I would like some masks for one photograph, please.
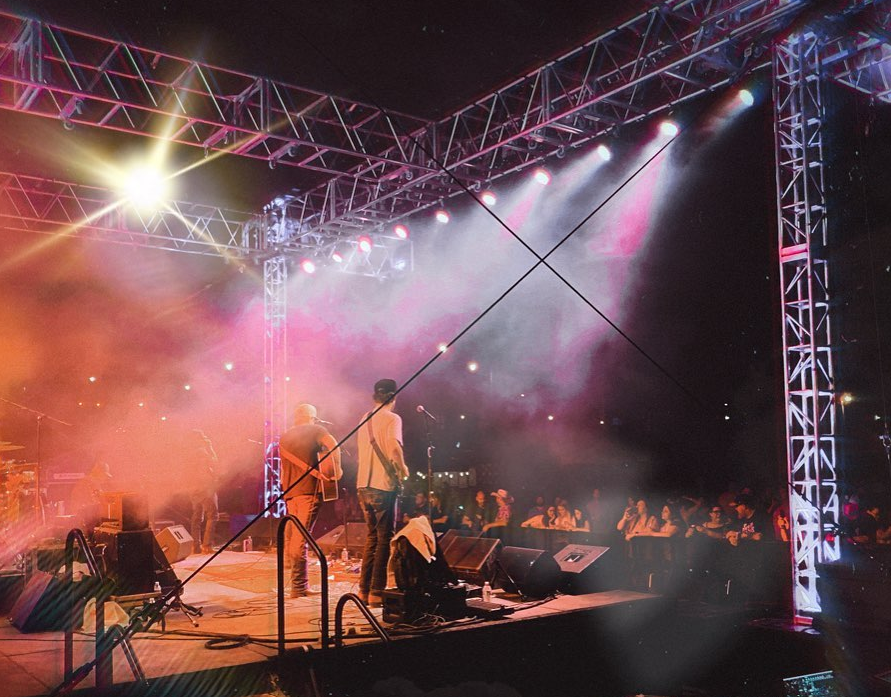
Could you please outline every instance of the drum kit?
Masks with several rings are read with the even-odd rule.
[[[7,527],[23,521],[37,515],[40,509],[37,487],[37,463],[33,462],[1,461],[0,466],[0,527]],[[0,442],[0,454],[20,450],[25,447],[7,442]]]

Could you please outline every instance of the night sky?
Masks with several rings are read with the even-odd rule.
[[[425,467],[422,423],[413,406],[423,404],[442,418],[435,431],[438,470],[491,464],[497,478],[518,491],[602,482],[649,487],[721,489],[730,478],[760,487],[784,477],[783,406],[772,121],[767,73],[751,78],[760,100],[713,133],[704,126],[726,95],[699,101],[677,116],[692,124],[670,148],[645,243],[637,254],[597,257],[597,237],[628,221],[620,216],[581,234],[559,258],[578,287],[669,374],[668,378],[542,270],[405,392],[400,403],[413,470]],[[98,455],[122,462],[136,459],[128,434],[141,434],[138,457],[161,458],[169,436],[156,423],[160,411],[180,415],[180,424],[205,427],[233,468],[256,466],[253,439],[262,439],[262,305],[255,270],[140,249],[101,249],[69,240],[2,270],[5,374],[0,395],[75,424],[46,426],[41,456],[78,466]],[[571,2],[408,3],[350,2],[244,3],[40,2],[40,16],[48,21],[367,101],[428,118],[439,117],[581,43],[644,5],[617,14]],[[474,207],[458,202],[449,235],[417,226],[415,275],[428,280],[424,296],[357,277],[353,285],[310,289],[297,279],[291,289],[292,366],[301,377],[300,398],[319,404],[343,436],[362,413],[371,384],[385,372],[402,382],[521,270],[532,258],[504,241],[502,232],[473,218]],[[878,438],[887,409],[891,308],[888,179],[883,170],[891,152],[891,109],[834,87],[829,92],[831,232],[839,389],[856,396],[840,418],[841,452],[848,479],[887,484],[888,466]],[[0,115],[0,169],[89,182],[79,155],[89,151],[110,158],[139,151],[142,140],[83,128],[67,133],[58,123],[3,111]],[[294,185],[299,173],[229,156],[197,169],[180,182],[181,198],[252,211]],[[542,244],[570,228],[628,174],[625,165],[651,133],[652,123],[622,130],[603,184],[576,187],[563,209],[540,207],[530,236]],[[0,439],[26,444],[23,459],[36,457],[32,418],[19,409],[0,407]],[[1,242],[4,259],[28,247],[34,240],[5,231]],[[205,395],[197,409],[181,389],[193,381]],[[149,416],[132,407],[139,394],[158,406]],[[173,149],[173,164],[191,163],[200,153]],[[521,176],[499,181],[499,191],[522,190]],[[0,2],[0,8],[34,13],[31,3]],[[209,370],[231,358],[238,368],[229,375]],[[471,376],[464,366],[472,358],[485,368]],[[620,274],[621,294],[602,283]],[[573,166],[569,159],[554,165],[556,177]],[[99,370],[101,381],[87,386],[85,376]],[[76,401],[104,404],[88,413]]]

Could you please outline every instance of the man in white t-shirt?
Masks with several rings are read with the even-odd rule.
[[[367,534],[359,579],[359,597],[368,604],[379,605],[382,600],[380,593],[386,586],[387,567],[394,528],[395,502],[401,486],[401,480],[408,476],[403,453],[402,419],[392,411],[395,405],[396,382],[391,379],[383,379],[375,383],[373,396],[374,408],[379,410],[358,430],[358,456],[357,491],[367,528]]]

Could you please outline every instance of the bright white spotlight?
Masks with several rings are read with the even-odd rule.
[[[754,105],[754,96],[749,90],[745,89],[741,89],[738,94],[738,98],[741,103],[748,107]]]
[[[660,123],[659,130],[662,135],[671,138],[675,137],[679,132],[679,127],[673,122],[669,120],[665,120]]]
[[[467,363],[467,368],[469,372],[477,372],[479,368],[479,364],[475,361],[471,361]]]
[[[483,192],[481,196],[481,200],[488,206],[494,206],[497,201],[497,197],[494,192],[486,190],[488,191]]]
[[[343,262],[343,257],[338,251],[334,251],[331,257],[334,262],[339,264]]]
[[[366,254],[371,252],[373,246],[372,241],[368,236],[362,236],[358,238],[358,246],[361,252],[366,253]]]
[[[398,224],[394,227],[393,231],[396,237],[403,240],[407,239],[409,235],[408,230],[405,225]]]
[[[121,188],[123,194],[130,203],[139,208],[148,209],[157,207],[165,198],[168,192],[167,178],[157,169],[149,166],[141,165],[135,167],[125,174]]]
[[[444,353],[448,350],[448,344],[444,342],[438,344],[437,349],[439,352]]]
[[[448,223],[450,220],[450,216],[448,212],[444,209],[438,209],[435,214],[435,218],[437,222],[444,224]]]
[[[303,258],[300,263],[300,266],[303,271],[308,274],[314,274],[316,270],[316,266],[314,262],[307,258]]]
[[[235,365],[231,362],[227,362],[225,363],[224,364],[224,369],[227,371],[232,371]]]
[[[596,151],[601,160],[606,161],[610,161],[612,156],[611,150],[605,145],[602,144],[597,146]]]
[[[543,168],[539,168],[535,170],[533,177],[535,181],[543,186],[549,184],[551,177],[549,172]]]

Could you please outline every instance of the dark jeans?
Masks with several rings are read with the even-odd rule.
[[[386,588],[387,568],[390,551],[390,544],[394,531],[394,512],[396,497],[396,491],[384,491],[371,488],[359,488],[358,495],[367,528],[367,535],[361,567],[359,586],[359,593],[378,592]]]
[[[191,534],[194,542],[195,552],[199,551],[199,547],[210,548],[214,545],[214,527],[219,518],[219,512],[216,492],[206,490],[194,490],[190,495],[192,508],[191,525]],[[202,520],[205,526],[202,532]]]
[[[308,587],[307,560],[307,543],[295,525],[289,524],[287,529],[286,552],[291,567],[290,578],[290,587],[292,592],[305,592]],[[311,533],[317,517],[320,505],[320,498],[314,494],[295,495],[286,501],[288,515],[294,515],[303,524],[307,531]]]

